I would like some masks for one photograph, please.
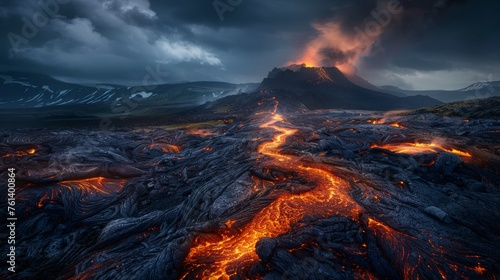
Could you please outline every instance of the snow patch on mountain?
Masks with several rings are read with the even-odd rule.
[[[137,96],[141,96],[144,99],[146,99],[152,96],[153,94],[153,92],[140,92],[132,94],[129,98],[131,99]]]
[[[41,87],[43,88],[42,89],[46,91],[48,91],[52,93],[54,93],[54,91],[50,89],[50,87],[46,85],[45,85]]]
[[[479,83],[475,83],[459,91],[471,91],[483,89],[489,87],[490,87],[494,86],[489,83],[485,82],[477,82]]]

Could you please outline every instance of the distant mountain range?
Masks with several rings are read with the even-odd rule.
[[[445,103],[468,100],[477,99],[481,99],[491,97],[500,96],[500,81],[495,81],[491,82],[481,82],[475,83],[465,88],[457,90],[406,90],[393,86],[383,86],[379,88],[386,93],[394,94],[400,96],[408,96],[423,95],[428,96]]]
[[[357,76],[346,76],[335,67],[325,67],[317,68],[300,65],[292,65],[284,68],[274,68],[261,83],[235,84],[220,82],[192,82],[135,87],[105,84],[91,86],[68,83],[56,80],[47,75],[15,72],[0,73],[0,108],[11,110],[18,109],[31,109],[23,112],[35,115],[43,111],[45,116],[53,111],[63,115],[83,116],[90,112],[96,117],[120,115],[120,111],[115,109],[131,101],[141,102],[142,111],[134,112],[139,115],[156,115],[168,109],[180,109],[191,108],[212,102],[228,104],[236,100],[243,103],[254,99],[246,95],[236,98],[229,97],[243,93],[269,93],[297,108],[302,105],[309,109],[340,109],[379,110],[415,109],[439,105],[447,102],[500,95],[500,82],[476,83],[464,89],[455,91],[411,91],[388,86],[378,88]]]
[[[100,105],[107,104],[108,107],[126,102],[122,99],[135,99],[152,106],[181,107],[197,106],[229,95],[256,90],[258,84],[234,84],[219,82],[191,82],[175,84],[152,85],[137,87],[130,87],[118,85],[100,85],[90,86],[67,83],[56,80],[47,75],[13,72],[0,73],[0,108],[36,108],[67,105]]]

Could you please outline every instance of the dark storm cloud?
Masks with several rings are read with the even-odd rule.
[[[378,43],[379,48],[384,54],[367,58],[368,64],[373,60],[372,66],[376,67],[385,60],[385,64],[393,62],[397,66],[419,70],[434,70],[451,69],[457,64],[467,61],[471,66],[491,62],[491,58],[498,57],[498,52],[492,47],[500,42],[499,37],[494,35],[491,31],[500,27],[500,19],[497,15],[498,8],[500,8],[500,2],[490,1],[467,1],[463,0],[447,1],[402,1],[404,8],[401,17],[390,23]],[[421,63],[417,62],[417,58],[422,58]]]
[[[446,61],[432,60],[420,57],[410,56],[405,56],[404,58],[400,57],[395,58],[392,62],[397,67],[412,69],[422,71],[434,71],[445,70],[453,68],[451,64]]]
[[[337,12],[333,18],[325,19],[327,21],[334,21],[339,24],[344,34],[351,34],[352,37],[361,35],[368,39],[372,39],[379,47],[388,48],[392,51],[399,51],[398,49],[403,44],[407,45],[409,44],[419,46],[422,32],[426,32],[435,27],[441,28],[440,24],[444,25],[447,24],[440,21],[450,12],[456,13],[455,6],[465,4],[470,1],[462,0],[422,0],[418,1],[406,0],[362,0],[338,8]],[[452,67],[450,63],[433,61],[423,58],[418,62],[416,56],[412,54],[408,57],[400,57],[393,62],[397,66],[413,68],[416,70],[441,70]],[[380,62],[380,53],[375,53],[375,61]],[[461,42],[454,42],[454,38],[449,38],[449,43],[453,43],[464,44]],[[438,50],[442,45],[433,47]],[[436,33],[436,38],[443,36]],[[329,59],[328,53],[324,59]],[[462,18],[457,21],[463,21]]]
[[[356,1],[338,0],[301,1],[297,0],[255,1],[243,0],[221,15],[214,6],[215,1],[196,0],[176,1],[130,0],[61,0],[56,14],[48,16],[49,21],[38,29],[35,35],[14,47],[7,35],[14,33],[23,38],[23,17],[33,22],[33,16],[44,11],[38,4],[39,0],[5,1],[0,10],[0,70],[15,70],[41,72],[76,81],[88,82],[97,81],[133,84],[142,83],[142,78],[147,74],[145,67],[158,67],[170,73],[166,81],[195,80],[259,81],[270,69],[297,58],[300,50],[318,34],[312,24],[337,21],[345,33],[353,33],[354,27],[362,28],[373,18],[371,12],[383,6],[388,1],[366,0]],[[371,73],[397,69],[408,71],[432,71],[462,69],[467,68],[497,73],[499,66],[498,52],[499,38],[493,34],[500,26],[496,13],[499,7],[498,1],[437,1],[423,0],[419,1],[401,0],[404,10],[402,14],[393,18],[370,52],[360,63],[360,72]],[[321,50],[326,60],[341,61],[352,54],[326,47]],[[42,0],[49,3],[57,0]]]
[[[496,36],[494,30],[500,29],[500,18],[497,14],[500,7],[500,2],[491,0],[487,1],[456,0],[440,1],[420,1],[400,0],[403,10],[399,15],[393,15],[372,47],[370,52],[362,58],[358,65],[361,74],[372,78],[368,80],[377,84],[403,77],[409,85],[413,77],[425,75],[429,76],[452,73],[456,73],[442,78],[450,80],[449,85],[444,85],[450,89],[458,86],[455,82],[470,83],[480,80],[500,80],[500,52],[497,48],[500,44],[500,36]],[[355,27],[363,30],[369,21],[385,20],[384,16],[378,19],[374,17],[373,12],[379,12],[385,8],[387,1],[364,1],[346,7],[336,19],[341,25],[345,33],[353,34]],[[439,85],[436,83],[424,83],[425,86]],[[389,73],[382,77],[381,72]],[[417,88],[422,86],[414,82]]]
[[[347,0],[335,1],[321,0],[311,1],[307,3],[297,0],[277,0],[273,1],[257,0],[252,1],[244,0],[240,0],[241,4],[234,6],[232,12],[228,11],[223,14],[223,20],[220,19],[213,4],[219,1],[185,0],[187,1],[170,1],[175,3],[155,2],[151,5],[157,8],[160,13],[165,13],[179,22],[208,26],[214,28],[224,28],[231,27],[248,28],[254,26],[266,27],[268,29],[274,30],[278,28],[288,27],[289,31],[296,28],[303,29],[313,21],[332,15],[332,9],[339,6],[348,1]],[[219,3],[230,3],[226,0],[220,0]]]
[[[215,76],[233,80],[232,75],[240,80],[258,80],[270,68],[280,64],[290,56],[289,40],[304,41],[311,29],[309,22],[324,10],[325,1],[320,1],[303,9],[286,1],[248,3],[244,2],[232,12],[225,14],[225,20],[221,21],[211,1],[177,1],[168,3],[163,1],[96,1],[71,0],[66,4],[59,5],[59,12],[54,16],[50,16],[50,22],[38,30],[37,34],[26,43],[17,41],[14,49],[8,40],[2,40],[1,58],[2,70],[26,70],[44,72],[59,76],[96,80],[102,79],[109,80],[131,79],[136,81],[142,77],[145,66],[160,63],[172,73],[171,78],[175,79],[177,73],[188,72],[198,65],[211,65],[213,69],[193,76],[189,79],[211,79]],[[22,36],[22,28],[26,23],[20,19],[25,18],[32,22],[34,14],[39,13],[42,9],[33,1],[11,2],[9,7],[3,8],[2,11],[15,11],[2,16],[8,12],[1,12],[2,29],[5,39],[10,32]],[[267,61],[262,70],[258,71],[254,61]],[[225,66],[238,65],[238,68],[229,69]],[[250,57],[254,58],[250,61],[245,61]]]

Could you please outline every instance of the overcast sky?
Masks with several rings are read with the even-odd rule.
[[[361,77],[376,85],[392,85],[410,89],[459,89],[477,81],[500,80],[500,0],[471,1],[463,0],[400,0],[399,5],[397,0],[271,0],[161,0],[24,0],[2,0],[0,12],[0,71],[24,71],[44,73],[67,81],[83,83],[115,83],[131,85],[141,84],[150,71],[160,71],[158,77],[146,83],[209,80],[236,82],[259,82],[274,67],[280,67],[303,58],[306,52],[313,54],[322,65],[350,64]],[[39,3],[48,3],[42,8]]]

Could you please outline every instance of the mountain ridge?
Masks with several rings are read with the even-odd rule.
[[[475,99],[480,99],[490,97],[500,96],[500,81],[492,81],[488,82],[477,82],[470,85],[464,88],[453,90],[408,90],[402,89],[398,87],[387,85],[378,87],[385,92],[393,94],[402,94],[408,96],[422,95],[426,95],[445,103],[450,103],[460,101],[470,100]]]
[[[143,98],[139,101],[156,105],[166,105],[175,107],[182,106],[196,106],[232,94],[236,94],[242,91],[252,91],[256,88],[257,84],[233,84],[222,82],[196,82],[177,84],[169,84],[138,86],[129,86],[105,84],[89,85],[83,85],[64,82],[43,74],[37,74],[17,72],[2,72],[0,76],[0,108],[35,108],[68,105],[88,105],[105,104],[109,108],[113,104],[120,103],[123,97],[133,99],[140,95]]]

